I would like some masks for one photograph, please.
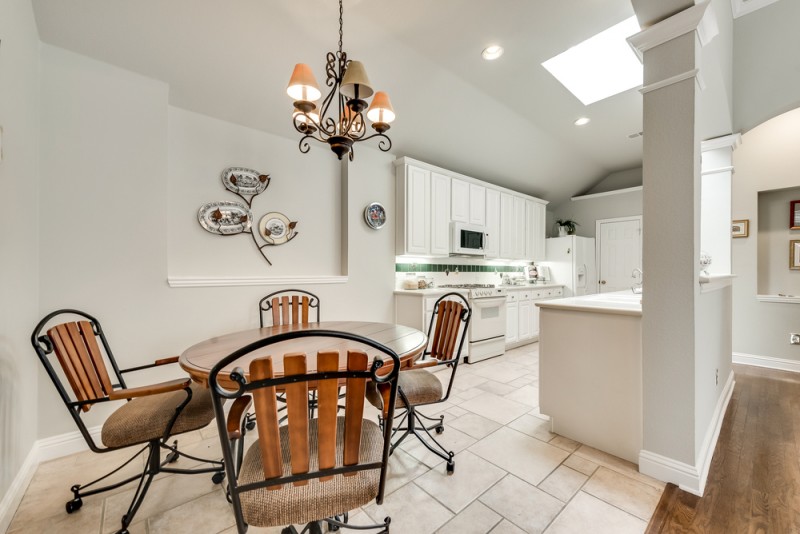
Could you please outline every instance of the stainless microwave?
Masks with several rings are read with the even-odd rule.
[[[451,254],[458,255],[484,256],[487,236],[484,226],[473,225],[457,222],[452,222]]]

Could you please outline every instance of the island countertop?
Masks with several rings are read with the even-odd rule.
[[[602,313],[641,316],[642,312],[641,300],[642,294],[634,294],[629,290],[623,291],[579,296],[536,302],[536,306],[541,308],[580,311],[594,313]]]

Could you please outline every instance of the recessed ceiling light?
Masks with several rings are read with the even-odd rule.
[[[635,16],[605,30],[541,64],[586,106],[642,84],[643,69],[640,61],[626,40],[630,36],[641,31]]]
[[[503,55],[504,50],[502,46],[496,45],[492,45],[485,48],[482,52],[482,57],[486,60],[493,60],[498,58]]]
[[[587,124],[592,120],[589,118],[585,117],[581,117],[574,121],[574,125],[578,126],[582,126]]]

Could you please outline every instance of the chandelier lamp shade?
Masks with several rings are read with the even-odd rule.
[[[378,147],[385,152],[391,149],[392,144],[390,139],[385,133],[396,116],[387,93],[373,89],[363,64],[359,61],[349,60],[342,48],[343,28],[343,0],[339,0],[339,31],[338,52],[327,52],[326,65],[326,84],[331,90],[318,105],[322,93],[310,67],[306,64],[296,64],[287,88],[287,94],[295,101],[292,119],[295,129],[303,135],[299,144],[300,153],[307,153],[310,149],[309,140],[327,143],[340,160],[346,155],[352,161],[354,155],[353,148],[354,143],[379,137]],[[368,120],[374,132],[369,135],[366,126]],[[372,97],[371,105],[366,99]]]

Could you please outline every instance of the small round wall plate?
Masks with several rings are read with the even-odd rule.
[[[278,245],[288,242],[294,234],[294,228],[292,224],[284,214],[276,212],[270,212],[263,216],[259,222],[259,233],[269,244]]]
[[[366,207],[364,213],[365,220],[368,226],[374,229],[379,229],[383,227],[386,222],[386,218],[387,218],[385,209],[381,203],[373,202]]]

